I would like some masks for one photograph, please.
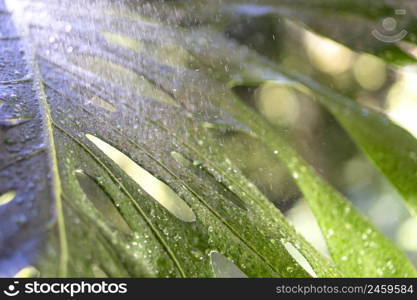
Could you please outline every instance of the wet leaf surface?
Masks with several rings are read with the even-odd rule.
[[[29,265],[36,265],[41,276],[178,277],[248,276],[255,277],[416,276],[416,271],[402,253],[360,214],[298,154],[284,130],[273,126],[238,98],[231,88],[241,85],[256,86],[266,81],[294,88],[313,95],[332,112],[353,139],[402,193],[414,210],[415,206],[411,159],[409,154],[416,141],[381,116],[365,115],[358,105],[315,82],[284,69],[247,47],[223,35],[218,29],[230,17],[227,12],[245,13],[245,6],[233,7],[235,1],[214,3],[214,13],[219,19],[214,27],[198,12],[192,19],[189,14],[203,9],[205,1],[197,1],[183,5],[179,2],[141,2],[24,0],[7,2],[14,14],[16,30],[7,11],[0,14],[1,49],[10,49],[2,59],[7,63],[0,74],[0,89],[7,86],[0,113],[0,194],[15,193],[0,209],[2,226],[0,232],[0,275],[10,276]],[[308,201],[324,233],[334,262],[338,270],[295,232],[281,213],[242,173],[225,154],[222,141],[214,132],[224,130],[245,133],[265,144],[273,154],[285,164]],[[391,138],[408,144],[410,148],[393,150],[382,140],[371,134],[384,125]],[[260,2],[260,13],[271,13],[268,1]],[[364,13],[367,18],[378,19],[379,12]],[[407,172],[399,173],[398,164],[407,164]],[[377,5],[381,14],[390,6]],[[304,3],[297,1],[291,4],[292,9]],[[329,10],[336,3],[328,0]]]
[[[9,61],[23,61],[30,66],[34,82],[28,82],[26,88],[34,93],[17,102],[29,101],[32,120],[8,130],[14,130],[34,122],[42,125],[36,131],[45,148],[36,171],[30,173],[30,178],[44,178],[43,185],[34,184],[45,196],[39,197],[21,188],[29,182],[21,173],[12,176],[17,183],[3,188],[13,188],[24,203],[45,206],[40,211],[53,213],[38,227],[31,226],[30,236],[18,230],[12,239],[17,245],[6,249],[22,255],[24,247],[40,255],[24,261],[18,268],[35,263],[42,276],[105,276],[214,277],[210,253],[215,250],[234,262],[248,277],[309,276],[286,249],[284,243],[289,242],[296,246],[320,276],[336,276],[334,268],[294,231],[279,211],[237,170],[223,153],[221,143],[204,124],[218,124],[249,132],[249,128],[218,105],[223,102],[237,111],[239,101],[229,87],[207,75],[205,62],[191,58],[184,48],[182,60],[160,59],[172,49],[183,49],[174,39],[189,35],[163,15],[167,12],[147,3],[135,9],[108,1],[67,1],[19,1],[13,2],[14,16],[27,51],[26,60],[18,56]],[[194,217],[185,221],[159,203],[153,187],[156,182],[164,185],[191,209]],[[122,155],[141,167],[143,171],[131,173],[92,140],[94,136]],[[98,204],[91,189],[101,188],[109,204]],[[124,33],[130,38],[124,48],[125,39],[106,36],[105,32]],[[40,222],[42,218],[28,217],[24,210],[11,215],[24,214],[29,224]],[[27,237],[43,240],[48,235],[48,243],[28,243]],[[4,274],[9,275],[19,270],[4,266]],[[186,161],[200,161],[202,166],[190,166]],[[80,181],[80,170],[89,177]],[[183,160],[173,157],[173,152],[181,154]],[[5,169],[9,172],[17,165],[13,163]],[[109,215],[120,214],[110,222]],[[17,133],[9,133],[12,138],[20,137]],[[126,223],[113,223],[122,218]],[[3,255],[5,262],[12,262]],[[87,189],[85,180],[90,180]]]

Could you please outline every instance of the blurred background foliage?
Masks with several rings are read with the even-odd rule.
[[[413,62],[417,49],[408,43],[405,52],[388,43],[382,43],[385,48],[381,51],[381,42],[371,35],[372,24],[343,12],[343,8],[335,9],[329,8],[324,17],[314,17],[313,10],[309,11],[309,5],[304,5],[296,14],[305,13],[308,27],[285,16],[273,13],[268,8],[248,5],[245,9],[246,14],[238,14],[221,24],[227,36],[244,44],[284,66],[328,86],[368,107],[384,112],[393,120],[417,137],[417,88],[415,84],[417,75]],[[417,265],[417,218],[410,216],[396,191],[390,185],[376,170],[357,148],[348,135],[327,111],[307,95],[289,87],[267,82],[259,86],[236,86],[235,91],[247,104],[255,109],[273,124],[287,132],[307,161],[313,165],[327,180],[343,194],[382,231],[407,253],[413,262]],[[261,143],[243,133],[226,132],[221,136],[226,150],[231,158],[274,204],[283,211],[298,230],[321,252],[328,255],[325,243],[315,220],[298,189],[284,165],[278,165],[273,155]],[[386,10],[375,14],[371,19],[382,22],[394,12]],[[357,1],[339,1],[339,4],[354,2],[345,9],[354,15],[352,8],[361,8]],[[406,28],[414,28],[413,5],[406,12],[411,15]],[[345,22],[347,18],[352,24],[351,30],[347,31]],[[324,37],[311,28],[335,38]],[[399,31],[405,20],[397,22]],[[352,50],[352,45],[357,49],[363,49],[367,52]],[[408,38],[413,39],[414,33],[410,32]],[[368,9],[360,11],[366,14]]]

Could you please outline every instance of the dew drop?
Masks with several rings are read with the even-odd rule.
[[[204,258],[204,256],[200,251],[196,250],[192,250],[191,252],[195,258],[199,260],[203,260]]]
[[[329,229],[327,232],[327,236],[328,238],[334,235],[334,230],[333,229]]]

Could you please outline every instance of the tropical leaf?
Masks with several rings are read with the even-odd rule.
[[[241,101],[232,88],[239,85],[256,86],[267,81],[296,88],[317,98],[334,115],[355,141],[402,194],[412,209],[416,209],[414,182],[414,139],[381,115],[362,109],[359,105],[314,81],[287,70],[221,33],[232,15],[247,14],[246,1],[216,2],[207,7],[207,1],[129,2],[95,1],[22,0],[8,2],[19,29],[15,29],[7,9],[0,16],[2,49],[8,49],[0,85],[5,92],[0,121],[2,137],[1,160],[0,211],[3,228],[0,232],[0,275],[35,273],[27,264],[34,264],[43,276],[224,277],[247,277],[416,276],[416,270],[403,254],[356,210],[300,156],[284,129],[275,127]],[[243,174],[226,155],[220,133],[225,131],[244,133],[266,145],[272,153],[286,165],[313,211],[325,237],[335,266],[324,258],[293,229],[282,214]],[[261,0],[253,9],[261,14],[279,14],[309,23],[309,10],[323,12],[336,9],[375,22],[393,6],[388,0],[376,5],[377,10],[362,10],[363,2],[323,1],[306,4],[302,1],[283,1],[279,4]],[[372,132],[386,127],[388,139],[406,145],[403,149],[391,149],[385,139],[373,136]],[[350,45],[356,49],[377,53],[379,49]],[[213,24],[207,20],[214,16],[219,19]],[[333,38],[339,39],[330,32],[322,31]],[[304,10],[294,14],[302,6]]]
[[[222,154],[221,145],[206,125],[218,123],[244,130],[249,130],[215,105],[221,99],[239,102],[232,92],[222,84],[177,61],[161,61],[154,50],[165,51],[168,40],[178,33],[158,20],[159,14],[150,22],[138,15],[125,16],[117,4],[91,2],[81,11],[73,0],[63,3],[54,1],[18,1],[13,3],[21,34],[25,37],[29,70],[17,77],[31,76],[33,80],[22,87],[31,97],[18,96],[14,102],[8,102],[5,108],[14,111],[12,118],[29,117],[28,121],[7,129],[6,134],[20,152],[4,148],[5,165],[1,169],[13,179],[7,186],[16,193],[16,198],[2,207],[4,228],[10,226],[18,215],[24,215],[28,229],[17,228],[2,239],[2,275],[12,275],[27,264],[36,262],[42,276],[108,276],[213,277],[212,259],[223,255],[232,261],[248,276],[310,276],[293,255],[294,251],[305,257],[314,270],[312,275],[334,276],[339,273],[295,232],[280,213]],[[118,47],[106,41],[104,32],[132,28],[130,35],[147,45],[140,53]],[[34,132],[27,140],[42,145],[42,151],[19,140],[24,132]],[[30,165],[29,179],[20,172],[21,162]],[[196,80],[212,90],[211,94],[196,89]],[[42,253],[41,258],[25,255],[24,249]],[[14,109],[24,105],[29,107],[30,116]],[[46,233],[49,237],[46,247],[40,247]],[[5,255],[7,251],[14,251],[15,259]],[[21,56],[9,61],[24,63]],[[20,203],[27,203],[28,211],[21,209]],[[42,218],[34,212],[46,212]],[[144,10],[153,8],[145,3]],[[21,46],[15,41],[14,50]],[[153,42],[149,37],[159,37]]]

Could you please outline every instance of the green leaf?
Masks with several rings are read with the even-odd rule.
[[[238,52],[236,44],[231,43],[227,46],[211,49],[212,55],[211,59],[206,59],[207,63],[217,66],[218,71],[224,68],[218,61],[229,62],[229,71],[226,76],[230,85],[249,85],[258,84],[269,80],[301,91],[314,97],[332,113],[349,134],[358,146],[387,178],[403,197],[413,215],[417,214],[417,140],[409,132],[397,125],[384,114],[362,106],[355,101],[311,79],[291,71],[268,60],[245,48]],[[243,68],[238,62],[243,60],[248,62]],[[401,147],[396,147],[392,145],[401,145]],[[216,62],[215,57],[219,57]]]
[[[151,3],[134,10],[127,4],[112,5],[111,1],[96,2],[39,0],[14,2],[16,24],[24,37],[29,67],[36,93],[7,103],[7,107],[23,106],[31,118],[29,122],[19,124],[6,133],[17,142],[18,155],[6,148],[3,155],[8,163],[1,168],[13,181],[3,188],[16,190],[17,198],[32,207],[28,213],[13,200],[9,203],[14,213],[2,221],[9,226],[17,214],[27,217],[28,231],[13,228],[7,244],[16,246],[2,251],[15,251],[20,258],[26,251],[40,253],[12,263],[6,255],[0,255],[1,264],[14,264],[1,269],[2,274],[12,275],[28,264],[34,264],[43,276],[211,277],[222,273],[214,270],[211,253],[218,252],[228,259],[248,277],[309,277],[309,272],[298,263],[301,254],[318,276],[338,276],[338,272],[294,231],[283,216],[241,173],[224,155],[221,142],[205,124],[219,124],[245,131],[251,131],[223,109],[218,103],[228,103],[238,115],[239,101],[227,86],[197,68],[204,67],[200,60],[187,59],[188,52],[183,48],[184,60],[172,60],[163,55],[178,46],[170,46],[183,32],[176,28],[175,17],[170,27],[164,23],[166,11],[157,12]],[[113,40],[116,32],[126,32],[132,50],[107,41]],[[36,138],[21,140],[22,132],[33,132]],[[27,93],[32,92],[32,82],[23,85]],[[24,65],[21,56],[10,60]],[[289,246],[298,251],[298,259],[289,250]],[[142,47],[132,44],[132,40],[139,40]],[[45,213],[45,217],[38,216],[35,211]],[[34,147],[40,143],[42,152]],[[17,43],[12,46],[16,49],[22,45]],[[19,169],[31,170],[30,174]],[[14,117],[22,117],[19,111]]]
[[[289,142],[285,142],[278,137],[275,131],[271,128],[260,135],[265,144],[286,164],[297,184],[303,193],[318,222],[325,239],[332,258],[338,269],[347,276],[354,277],[417,277],[417,272],[412,264],[400,250],[387,238],[373,226],[340,194],[331,186],[289,146]],[[261,119],[256,121],[261,124]]]
[[[253,131],[287,166],[304,195],[317,219],[327,243],[332,258],[339,270],[348,276],[381,277],[417,277],[417,272],[411,263],[406,257],[395,245],[373,226],[339,193],[332,187],[310,166],[295,151],[285,135],[280,130],[276,130],[257,114],[250,109],[236,103],[234,107],[223,105],[236,119],[250,127]],[[223,72],[225,80],[232,80],[236,76],[234,71],[238,69],[249,77],[260,81],[270,76],[270,80],[277,78],[277,84],[291,85],[295,87],[302,85],[301,90],[306,91],[306,87],[318,93],[323,93],[319,84],[292,74],[287,74],[277,71],[281,70],[272,63],[260,57],[254,52],[244,47],[239,47],[236,43],[230,42],[218,37],[217,51],[210,49],[210,58],[205,57],[206,63],[219,72],[223,69],[228,69],[229,73]],[[349,124],[356,124],[357,128],[366,128],[361,131],[367,130],[372,131],[373,127],[368,124],[358,124],[358,118],[348,119],[354,113],[348,110],[352,102],[333,93],[333,97],[328,99],[325,104],[329,106],[336,101],[339,106],[344,105],[338,112],[342,113],[346,120],[351,120]],[[374,139],[370,139],[368,145],[379,146]],[[242,60],[249,63],[242,67],[238,62]],[[379,153],[391,153],[382,148]],[[403,135],[405,133],[397,127],[393,130],[400,130]],[[227,68],[224,68],[224,62],[228,63]],[[200,36],[204,35],[199,31]],[[194,55],[198,55],[197,50]],[[239,105],[239,110],[235,109]],[[248,83],[252,84],[253,80]]]
[[[292,173],[293,177],[302,191],[314,214],[319,224],[334,262],[340,271],[351,277],[417,277],[417,272],[411,263],[401,251],[388,239],[373,226],[358,212],[352,206],[342,195],[337,192],[316,173],[312,168],[308,166],[300,159],[296,159],[294,154],[289,157],[284,151],[280,158],[286,161],[290,160],[288,166]]]
[[[321,277],[344,276],[404,277],[417,276],[416,270],[403,254],[359,213],[296,152],[285,131],[273,126],[241,101],[232,91],[232,87],[243,84],[255,86],[268,80],[314,94],[335,116],[361,148],[404,195],[411,207],[415,209],[413,177],[415,139],[376,113],[362,110],[360,106],[309,79],[282,69],[252,50],[226,37],[220,31],[230,19],[229,12],[245,14],[245,1],[221,1],[207,7],[207,1],[183,2],[141,2],[24,0],[17,2],[11,1],[19,31],[13,28],[9,12],[0,14],[2,37],[0,45],[15,51],[5,51],[8,64],[1,76],[0,87],[8,85],[20,93],[6,97],[0,115],[2,146],[0,150],[0,175],[5,178],[0,185],[1,240],[7,241],[0,248],[0,275],[36,273],[28,264],[36,265],[41,276],[180,277]],[[316,216],[337,269],[294,231],[280,212],[242,173],[225,154],[221,132],[243,132],[262,142],[286,165]],[[377,10],[361,10],[371,2],[326,1],[322,2],[282,1],[284,7],[308,9],[291,16],[309,24],[308,10],[331,11],[338,10],[376,21],[391,7],[386,2],[376,5]],[[382,126],[388,127],[388,138],[408,146],[403,150],[391,150],[383,138],[371,135]],[[263,1],[263,6],[254,7],[263,14],[286,12],[276,9],[276,2]],[[209,20],[214,14],[222,21],[214,24]],[[25,61],[22,51],[17,51],[24,44],[27,52]],[[398,166],[407,166],[404,174]],[[380,51],[371,47],[365,51]]]
[[[318,99],[336,118],[349,134],[355,142],[398,191],[402,195],[412,214],[417,215],[417,139],[404,129],[397,125],[384,114],[376,111],[370,108],[362,107],[356,102],[332,92],[320,86],[315,89],[320,93]]]
[[[402,196],[413,216],[417,214],[417,139],[407,131],[396,124],[388,117],[384,113],[376,111],[370,108],[362,106],[355,101],[332,90],[310,79],[280,67],[276,66],[275,70],[276,74],[269,77],[270,81],[278,77],[277,84],[287,84],[291,82],[290,86],[297,89],[314,96],[318,101],[331,112],[349,134],[361,150],[365,153],[378,169],[391,183],[398,191]],[[264,60],[259,60],[259,68],[266,68],[266,73],[271,73],[271,64],[266,64]],[[287,80],[283,82],[282,77],[287,78]]]

